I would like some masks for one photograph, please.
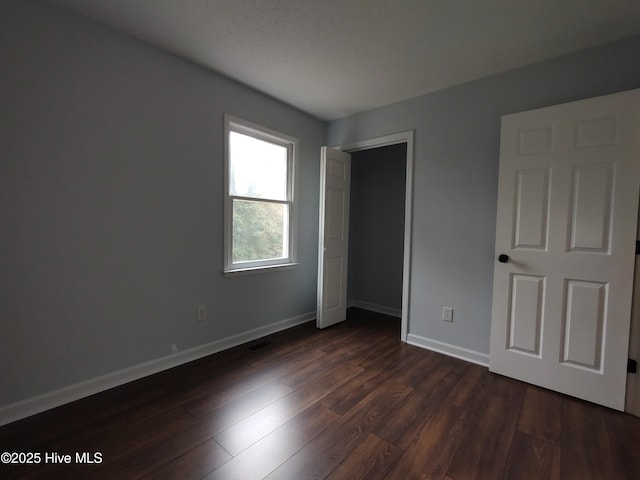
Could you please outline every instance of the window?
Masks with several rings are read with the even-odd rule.
[[[294,174],[298,144],[297,139],[270,130],[234,117],[225,115],[225,272],[243,272],[261,269],[294,265],[296,261],[295,236]]]

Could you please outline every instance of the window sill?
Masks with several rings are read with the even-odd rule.
[[[231,270],[224,270],[223,273],[224,277],[231,277],[257,274],[275,271],[285,270],[292,269],[299,265],[299,263],[295,262],[293,263],[282,264],[274,265],[262,266],[246,268],[239,268]]]

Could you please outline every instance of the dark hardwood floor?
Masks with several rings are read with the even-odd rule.
[[[37,452],[42,456],[40,465],[0,465],[0,478],[179,479],[367,479],[441,479],[446,480],[489,479],[574,479],[579,480],[640,479],[640,419],[489,373],[485,368],[399,342],[399,320],[353,308],[347,322],[321,331],[309,323],[271,336],[123,386],[0,428],[0,452]],[[91,464],[76,463],[75,453],[100,453],[102,462]],[[45,464],[45,454],[71,454],[71,464]]]

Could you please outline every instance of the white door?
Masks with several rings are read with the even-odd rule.
[[[502,120],[498,198],[490,361],[491,371],[620,410],[624,407],[640,171],[640,90],[627,92],[505,116]]]
[[[346,319],[347,273],[349,224],[350,164],[351,158],[348,153],[322,146],[321,155],[320,214],[319,239],[318,279],[317,328],[324,328]]]

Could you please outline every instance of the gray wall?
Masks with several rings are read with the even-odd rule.
[[[46,2],[10,1],[1,3],[0,30],[0,406],[170,354],[173,342],[182,350],[316,310],[319,150],[325,139],[324,123],[234,82]],[[223,119],[224,111],[299,138],[299,267],[292,270],[231,278],[222,277]],[[209,320],[196,323],[196,306],[207,304]]]
[[[348,283],[348,297],[350,301],[364,302],[392,309],[400,310],[402,305],[402,286],[405,197],[406,143],[361,151],[352,153]]]
[[[339,145],[406,130],[415,130],[413,227],[409,333],[483,353],[489,352],[491,305],[500,124],[501,115],[640,87],[640,35],[632,38],[490,77],[331,122],[329,126],[328,143]],[[441,320],[443,305],[455,308],[453,324]]]

